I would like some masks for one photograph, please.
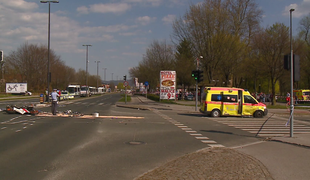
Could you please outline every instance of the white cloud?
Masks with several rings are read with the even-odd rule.
[[[1,49],[7,52],[14,50],[26,41],[32,44],[47,44],[48,12],[43,13],[35,12],[36,5],[32,3],[26,3],[25,1],[17,0],[17,4],[12,3],[8,6],[7,0],[0,0],[0,19],[2,23],[0,23],[1,34],[0,35]],[[119,33],[124,33],[125,36],[131,29],[135,29],[137,26],[133,25],[127,26],[128,25],[119,24],[108,26],[94,26],[96,27],[83,26],[76,21],[64,16],[62,12],[59,11],[55,13],[51,13],[51,48],[58,53],[69,52],[80,52],[80,45],[86,42],[116,42]],[[81,6],[78,11],[86,13],[91,9]],[[25,10],[16,11],[19,7]],[[44,6],[42,3],[42,8],[47,8]]]
[[[284,16],[289,16],[290,14],[290,9],[294,9],[292,16],[298,18],[303,17],[301,16],[307,15],[309,14],[310,4],[310,0],[302,0],[304,1],[299,4],[290,4],[290,5],[285,7],[285,9],[282,14]]]
[[[2,4],[0,5],[5,7],[3,8],[7,8],[21,11],[25,11],[32,10],[38,8],[38,4],[33,2],[27,2],[23,0],[2,0],[0,4]]]
[[[158,5],[162,4],[163,0],[123,0],[123,2],[134,3],[139,3],[143,5],[160,6]]]
[[[150,18],[152,17],[146,16],[142,16],[144,17],[139,17],[136,19],[138,23],[143,24],[141,25],[146,25],[150,23],[151,23],[151,22],[156,20],[156,17]]]
[[[77,8],[77,12],[83,14],[88,14],[89,12],[88,8],[86,6],[82,6]]]
[[[90,5],[89,11],[96,13],[121,13],[125,12],[130,9],[131,9],[131,5],[130,5],[126,3],[110,3],[106,4],[98,4]]]
[[[168,15],[163,18],[162,17],[162,21],[165,23],[163,24],[170,24],[176,19],[176,15]]]
[[[183,5],[187,3],[188,5],[188,0],[123,0],[123,2],[129,3],[142,4],[140,5],[152,6],[157,7],[163,4],[170,6],[173,5],[173,6],[178,5]]]
[[[134,32],[126,32],[124,33],[119,33],[119,35],[124,36],[132,36],[137,34]]]

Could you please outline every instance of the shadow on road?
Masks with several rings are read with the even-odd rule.
[[[198,114],[184,113],[178,113],[178,115],[188,116],[195,117],[207,117],[207,116],[202,114]]]

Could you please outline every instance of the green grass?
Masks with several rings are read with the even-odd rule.
[[[125,102],[125,96],[124,94],[120,95],[123,97],[118,101],[121,102]],[[130,102],[131,100],[131,96],[127,95],[127,101],[126,102]]]
[[[160,97],[158,95],[154,94],[147,94],[147,98],[156,102],[164,103],[171,104],[178,104],[174,101],[176,100],[169,100],[163,99],[165,100],[160,100]],[[137,94],[135,95],[146,96],[145,94],[144,94]]]

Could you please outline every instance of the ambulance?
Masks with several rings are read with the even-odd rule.
[[[301,101],[310,100],[310,90],[307,90],[303,89],[301,90],[293,90],[294,96],[295,97],[297,97],[297,100],[303,100]]]
[[[202,96],[202,101],[201,105],[200,112],[204,114],[211,115],[211,117],[230,116],[251,116],[261,118],[266,115],[267,115],[268,111],[266,105],[257,101],[248,91],[240,88],[218,87],[206,87]]]

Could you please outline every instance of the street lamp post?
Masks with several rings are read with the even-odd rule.
[[[107,68],[103,68],[104,72],[104,81],[106,81],[106,72]]]
[[[91,46],[93,45],[91,45],[87,44],[89,45],[84,45],[82,46],[86,46],[86,85],[87,87],[86,96],[89,97],[89,93],[88,80],[88,61],[89,63],[88,58],[88,47]]]
[[[47,3],[49,4],[49,8],[48,13],[49,13],[48,18],[48,67],[47,71],[48,69],[47,78],[47,94],[46,99],[48,103],[49,100],[49,91],[50,93],[49,88],[50,84],[49,84],[51,79],[50,68],[50,4],[53,3],[59,3],[59,1],[40,1],[40,3]]]
[[[96,64],[97,62],[97,90],[98,88],[98,76],[99,78],[98,73],[99,70],[98,69],[100,61],[95,61]]]
[[[291,89],[290,100],[290,117],[291,115],[290,124],[290,137],[293,137],[293,112],[294,108],[293,97],[293,82],[294,84],[293,77],[294,65],[293,60],[294,62],[293,56],[294,58],[293,53],[292,36],[292,12],[296,9],[290,9],[290,49],[291,53],[290,51],[291,67],[291,75],[290,79],[291,83],[291,87],[290,91]]]

